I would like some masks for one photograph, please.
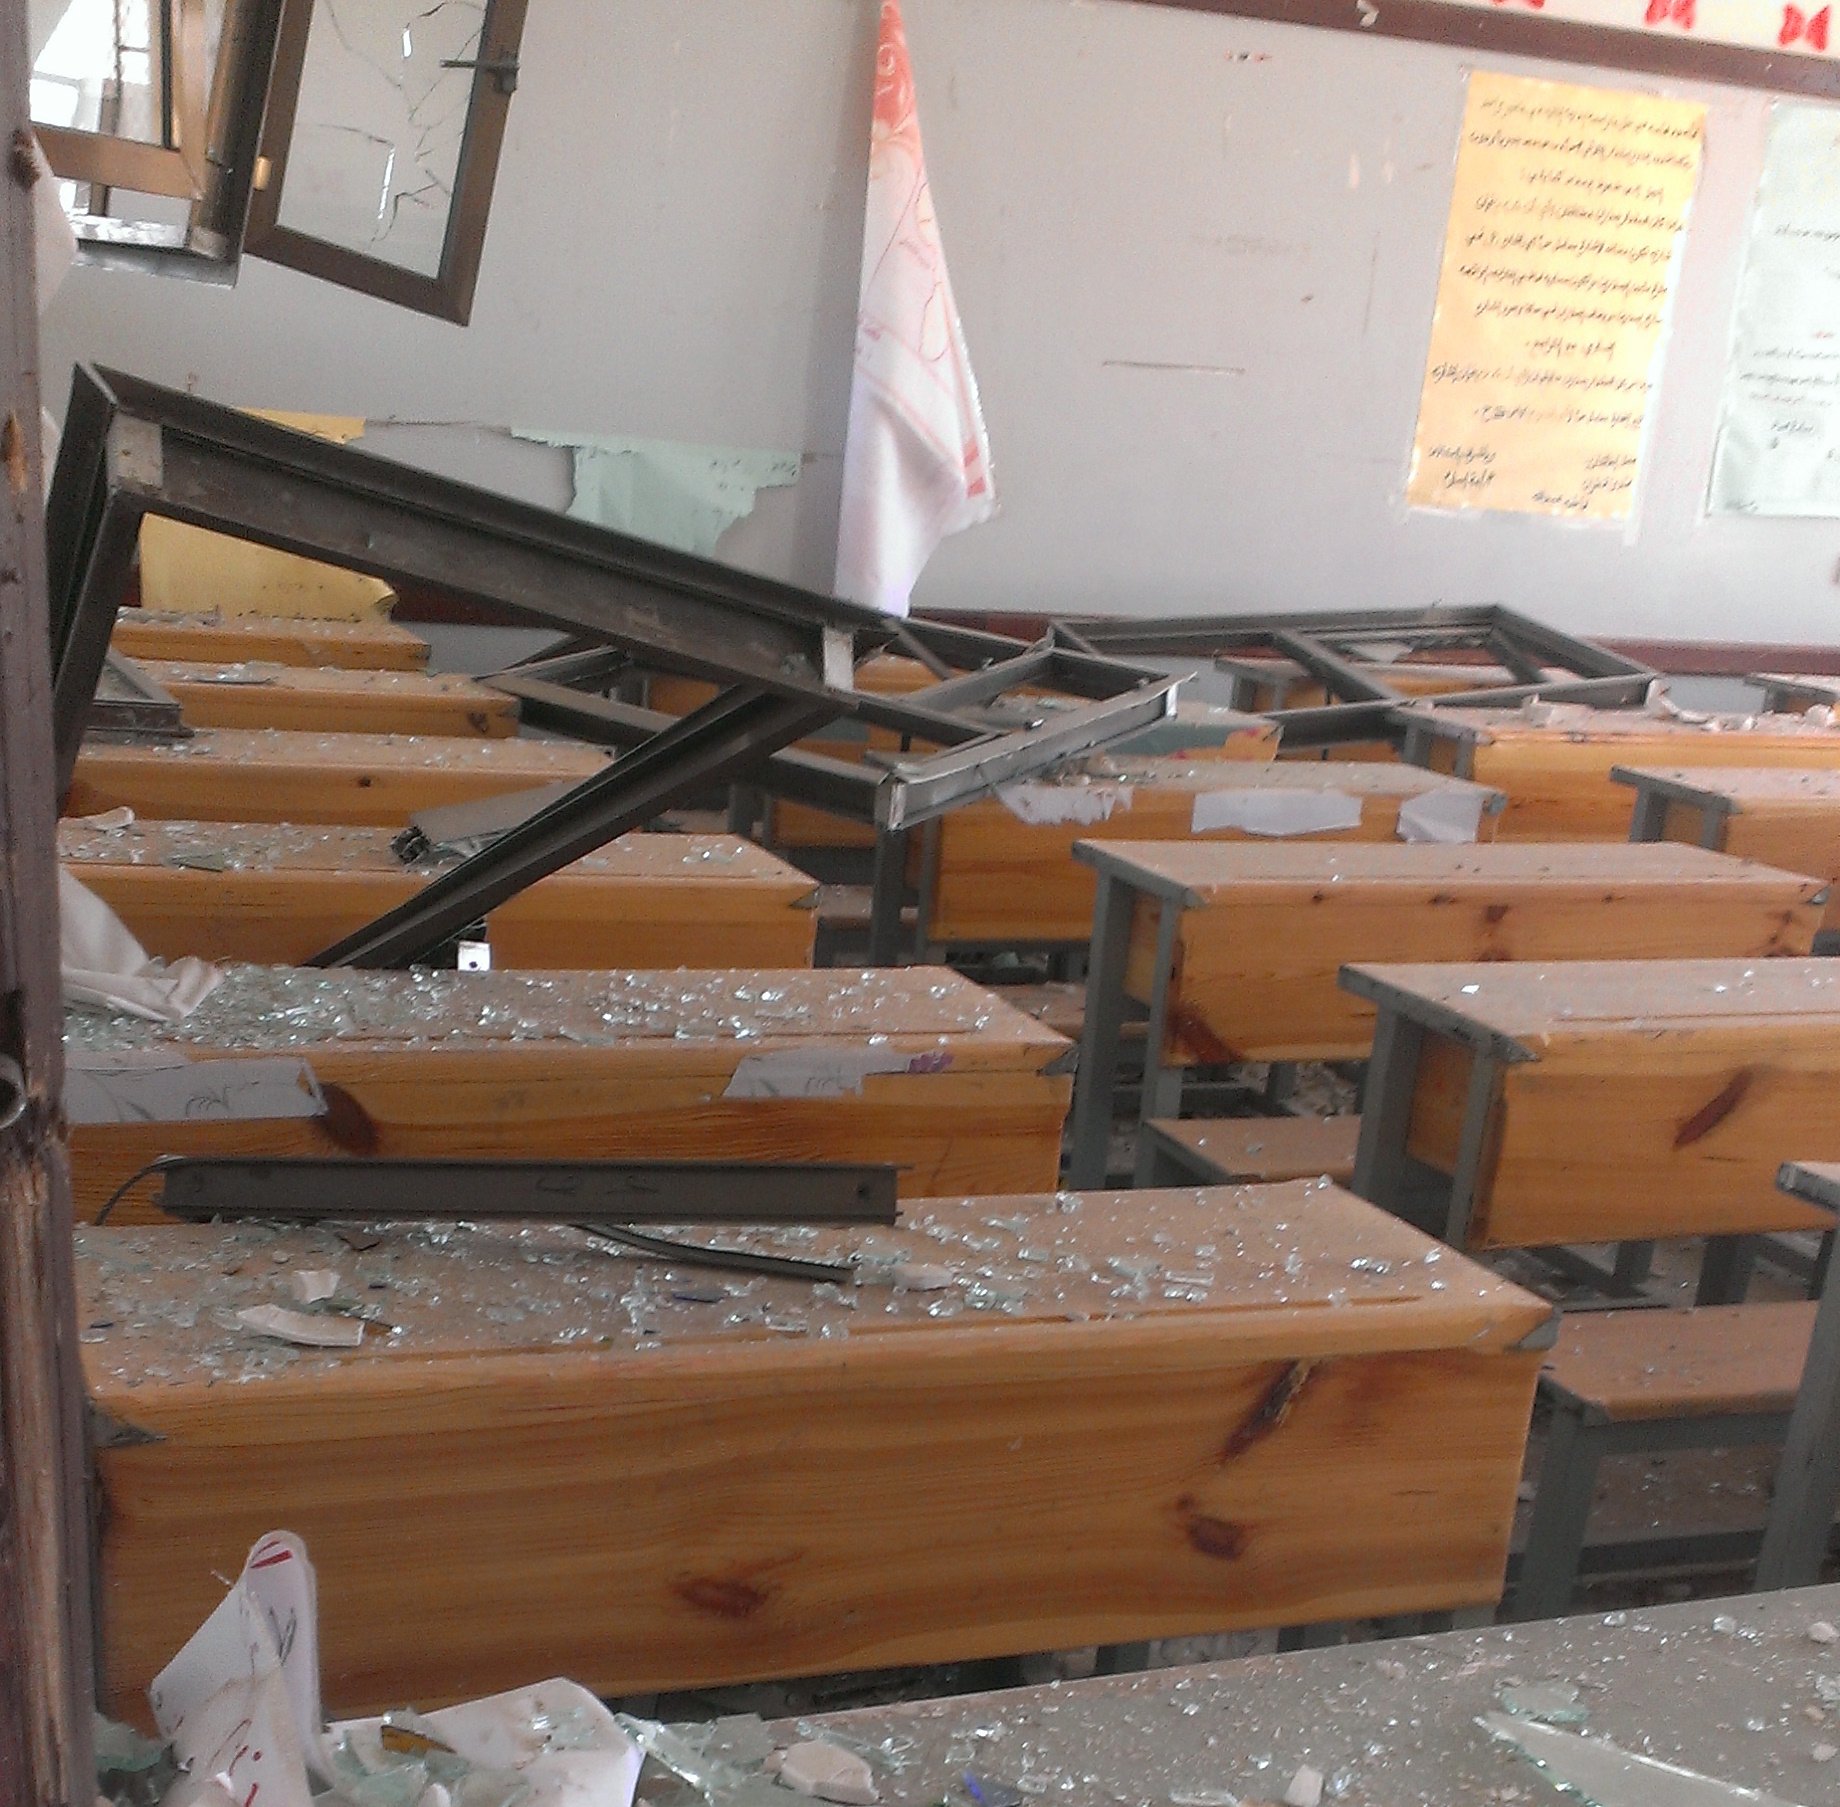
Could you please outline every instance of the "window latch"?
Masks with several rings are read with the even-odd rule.
[[[479,59],[442,59],[440,66],[444,69],[469,69],[483,71],[493,77],[500,92],[508,96],[516,91],[519,68],[518,58],[514,56]]]

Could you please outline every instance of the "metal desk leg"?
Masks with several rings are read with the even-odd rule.
[[[1698,1306],[1727,1305],[1741,1303],[1748,1289],[1756,1261],[1760,1238],[1754,1234],[1711,1237],[1706,1243],[1695,1301]]]
[[[1840,1504],[1840,1288],[1828,1288],[1822,1295],[1797,1396],[1790,1417],[1756,1574],[1756,1587],[1770,1589],[1806,1585],[1818,1580],[1828,1539]]]
[[[1663,838],[1668,804],[1666,798],[1654,790],[1645,787],[1639,789],[1633,811],[1629,839],[1633,842],[1658,842]]]
[[[1617,1287],[1629,1292],[1638,1292],[1651,1277],[1655,1244],[1652,1240],[1622,1242],[1617,1245],[1612,1279]]]
[[[1518,1620],[1558,1617],[1567,1611],[1575,1587],[1603,1448],[1602,1439],[1583,1423],[1582,1408],[1572,1401],[1555,1400],[1511,1616]]]
[[[1140,1095],[1139,1122],[1134,1185],[1148,1184],[1152,1158],[1143,1143],[1142,1125],[1151,1118],[1179,1115],[1183,1075],[1181,1067],[1163,1064],[1176,939],[1181,913],[1178,904],[1166,899],[1159,903],[1159,921]]]
[[[1482,1177],[1482,1166],[1489,1138],[1492,1113],[1498,1085],[1498,1070],[1495,1062],[1478,1049],[1473,1055],[1457,1158],[1451,1181],[1444,1239],[1455,1248],[1467,1247],[1474,1213],[1477,1187]]]
[[[1068,1181],[1075,1189],[1103,1186],[1107,1173],[1114,1099],[1113,1094],[1125,1004],[1124,985],[1133,903],[1131,891],[1103,872],[1098,879],[1084,1022],[1071,1117],[1071,1140]]]
[[[1406,1172],[1406,1143],[1423,1035],[1423,1025],[1382,1006],[1366,1076],[1356,1161],[1351,1186],[1356,1194],[1385,1209],[1394,1210],[1402,1203]]]
[[[908,832],[904,830],[880,830],[876,841],[872,881],[869,962],[875,966],[895,965],[900,957],[901,918],[906,898],[906,865]]]

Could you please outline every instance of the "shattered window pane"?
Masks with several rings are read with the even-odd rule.
[[[443,63],[476,58],[486,15],[484,0],[371,0],[315,0],[278,217],[281,227],[432,277],[439,274],[473,86],[473,70],[443,67]]]

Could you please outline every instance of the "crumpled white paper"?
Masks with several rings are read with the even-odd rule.
[[[61,976],[64,1003],[116,1010],[151,1021],[179,1022],[194,1011],[218,985],[222,976],[219,967],[189,956],[169,963],[153,961],[114,911],[62,867],[59,874]]]

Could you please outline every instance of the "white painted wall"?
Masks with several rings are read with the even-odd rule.
[[[1592,633],[1711,639],[1840,641],[1840,523],[1704,516],[1703,501],[1742,233],[1762,146],[1767,98],[1745,90],[1646,84],[1711,102],[1708,142],[1637,524],[1632,532],[1525,518],[1407,515],[1401,504],[1463,98],[1463,60],[1444,50],[1104,0],[904,0],[934,187],[993,440],[1003,517],[944,546],[916,596],[934,607],[1128,612],[1505,601]],[[724,540],[723,556],[813,584],[828,580],[855,294],[875,0],[533,0],[472,327],[461,331],[250,261],[235,292],[79,270],[48,317],[47,389],[73,356],[98,358],[237,403],[800,449],[807,470]],[[412,430],[375,435],[377,445],[556,499],[558,470],[489,436]],[[1527,73],[1616,82],[1558,65],[1501,64]]]

